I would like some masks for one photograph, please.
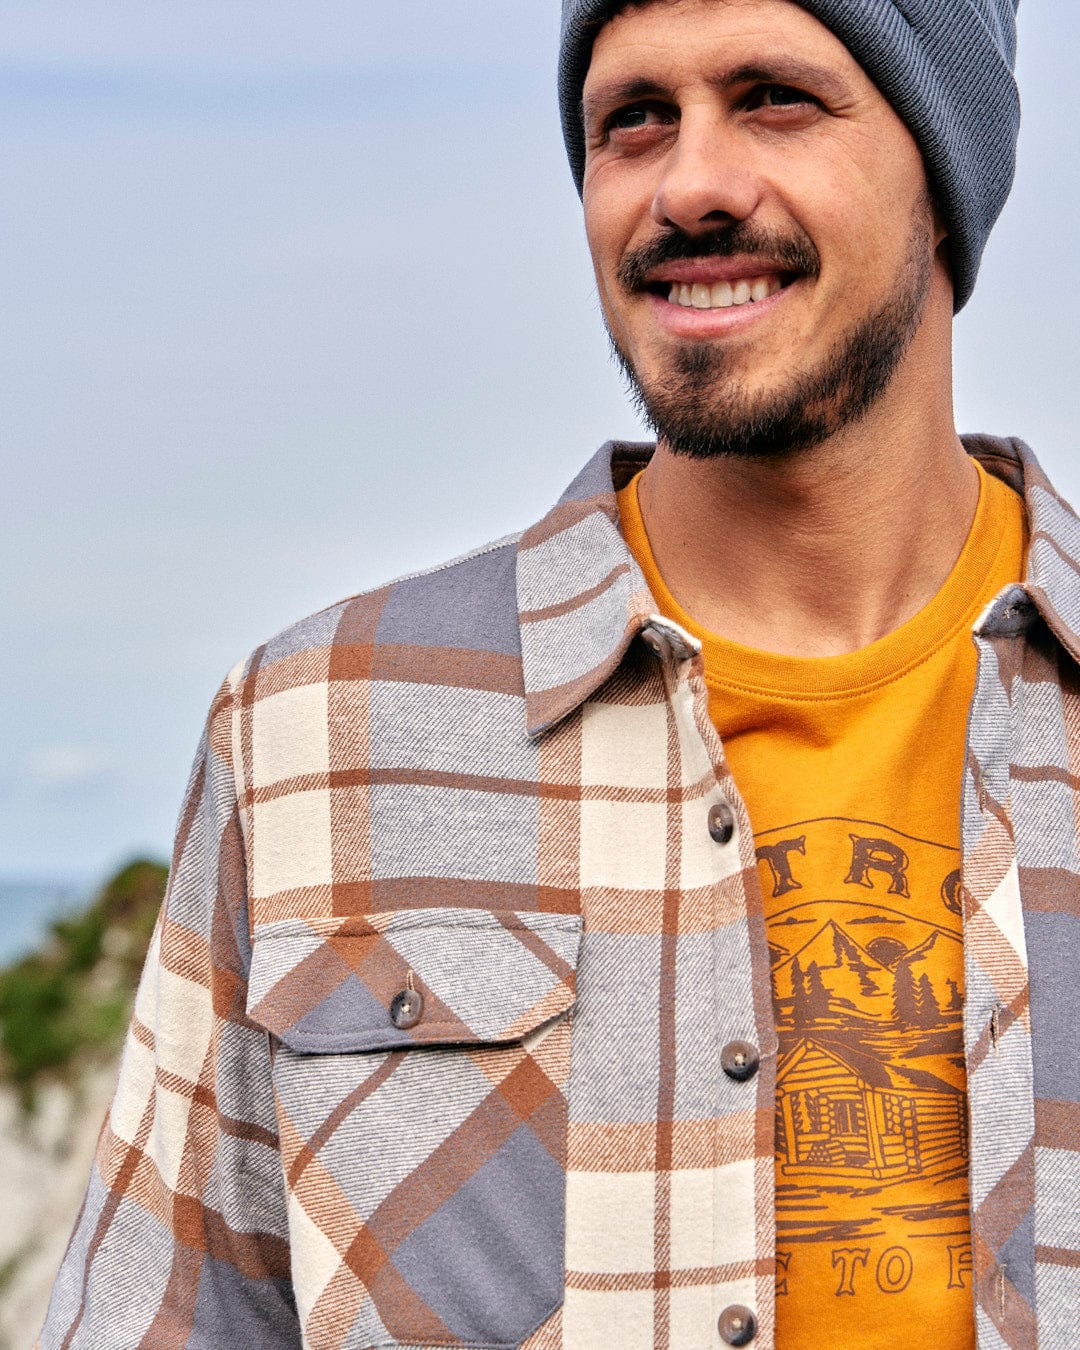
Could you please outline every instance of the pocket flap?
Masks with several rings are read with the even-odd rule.
[[[255,932],[247,1005],[249,1016],[294,1050],[313,1052],[388,1050],[422,1044],[512,1042],[573,1007],[575,976],[582,921],[580,915],[443,908],[403,910],[332,919],[290,919],[259,926]],[[395,1024],[390,1011],[404,992],[421,995],[420,1017],[406,1028]]]

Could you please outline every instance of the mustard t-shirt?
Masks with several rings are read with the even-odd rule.
[[[968,712],[977,673],[972,625],[991,598],[1022,576],[1026,534],[1020,497],[980,468],[980,495],[975,520],[961,555],[941,590],[920,613],[888,636],[849,656],[814,658],[779,656],[744,647],[702,630],[669,593],[654,563],[638,504],[636,479],[618,494],[624,533],[661,611],[701,640],[711,713],[753,824],[763,894],[779,1043],[776,1127],[777,1345],[780,1350],[827,1344],[832,1350],[892,1350],[896,1346],[967,1350],[975,1345],[967,1151],[966,1073],[962,1033],[964,982],[962,911],[959,865],[961,784]]]

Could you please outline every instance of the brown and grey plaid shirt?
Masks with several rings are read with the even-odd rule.
[[[646,447],[605,446],[545,519],[521,536],[335,606],[285,631],[231,673],[214,703],[180,822],[168,895],[140,989],[114,1101],[40,1345],[107,1350],[141,1347],[522,1347],[532,1350],[707,1350],[732,1337],[731,1307],[752,1309],[761,1350],[773,1346],[775,1030],[752,829],[708,713],[701,663],[690,638],[659,617],[619,532],[613,488],[646,458]],[[979,1350],[1080,1345],[1080,526],[1021,443],[977,438],[967,448],[1026,495],[1031,543],[1028,577],[989,606],[976,628],[979,661],[962,797],[974,1284]],[[736,1040],[757,1047],[761,1070],[742,1083],[724,1074],[721,1052]]]

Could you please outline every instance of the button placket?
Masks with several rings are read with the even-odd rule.
[[[740,884],[733,875],[739,863],[728,850],[748,851],[753,858],[752,834],[744,827],[745,816],[736,786],[730,785],[726,796],[713,797],[711,803],[701,805],[698,828],[707,827],[714,846],[726,852],[714,854],[715,886],[719,904],[725,911],[730,901],[728,887]],[[752,1082],[761,1070],[761,1049],[752,1040],[733,1040],[726,1043],[716,1040],[709,1074],[719,1098],[730,1105],[754,1092]],[[723,1305],[723,1287],[713,1286],[712,1335],[726,1345],[747,1346],[755,1340],[760,1326],[755,1311],[742,1304]],[[713,978],[716,983],[714,1033],[726,1023],[729,1032],[756,1034],[743,1021],[753,996],[737,997],[722,969],[714,961]],[[699,672],[694,693],[695,730],[701,738],[718,786],[729,778],[720,742],[709,735],[714,729],[707,717],[707,690]],[[755,1208],[756,1197],[754,1190],[735,1183],[742,1203]],[[716,1254],[718,1238],[717,1211],[713,1213],[713,1249]],[[731,921],[728,915],[717,912],[716,920],[718,927]],[[751,869],[752,878],[747,884],[756,884],[756,869]]]

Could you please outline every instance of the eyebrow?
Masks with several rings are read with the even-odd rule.
[[[743,85],[766,84],[789,85],[815,90],[838,103],[850,101],[854,93],[847,81],[828,68],[796,58],[782,55],[763,61],[745,63],[714,75],[707,81],[715,88],[726,90]],[[600,84],[586,94],[583,100],[584,121],[586,126],[611,109],[652,98],[672,98],[672,87],[668,84],[644,76],[625,79],[616,79]]]
[[[652,98],[670,97],[671,90],[666,86],[649,79],[636,78],[624,80],[613,80],[598,86],[583,97],[583,113],[586,126],[597,117],[610,109]]]
[[[842,101],[852,98],[853,91],[848,81],[831,69],[795,57],[778,56],[766,62],[748,63],[731,70],[714,82],[725,88],[747,83],[762,84],[789,84],[797,86],[811,86],[837,101]]]

